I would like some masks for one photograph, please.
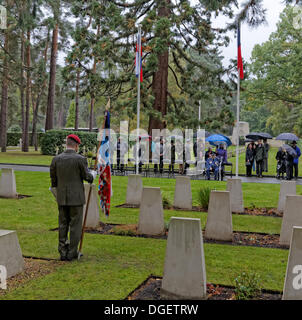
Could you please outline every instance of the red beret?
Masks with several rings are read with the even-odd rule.
[[[81,144],[81,140],[80,139],[77,135],[71,134],[67,137],[67,139],[71,139],[75,141],[76,143]]]

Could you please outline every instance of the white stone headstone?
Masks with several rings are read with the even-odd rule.
[[[7,274],[7,279],[23,271],[24,267],[24,262],[22,254],[17,235],[16,231],[0,230],[0,264],[6,268]]]
[[[285,208],[282,220],[282,224],[280,236],[280,244],[289,246],[290,244],[292,234],[292,230],[294,226],[301,226],[302,228],[302,196],[299,196],[290,195],[286,196]]]
[[[206,227],[205,232],[205,238],[209,239],[225,241],[232,241],[233,232],[232,221],[232,216],[230,198],[230,192],[226,191],[211,191],[210,198]]]
[[[296,195],[296,181],[282,181],[280,185],[279,201],[278,206],[278,210],[281,212],[283,212],[285,208],[285,204],[286,196],[289,195]]]
[[[17,198],[18,196],[16,189],[16,183],[14,169],[6,168],[2,168],[2,172],[0,180],[0,197],[13,198]]]
[[[179,176],[181,177],[176,177],[176,181],[174,197],[174,207],[187,210],[192,210],[192,198],[191,185],[191,181],[190,177],[184,176]]]
[[[142,234],[151,235],[158,235],[163,234],[165,229],[164,224],[164,216],[162,200],[161,192],[160,188],[144,187],[142,193],[141,203],[140,207],[138,229],[138,233]]]
[[[99,198],[97,192],[96,186],[94,183],[92,186],[90,201],[88,209],[88,213],[86,221],[86,227],[89,227],[94,228],[98,226],[100,220],[99,213]],[[88,184],[84,184],[85,190],[85,195],[86,203],[84,206],[83,211],[83,222],[86,208],[86,204],[87,204],[89,191],[90,185]]]
[[[133,205],[140,205],[141,201],[143,187],[141,175],[129,175],[128,178],[127,193],[126,200],[126,204]]]
[[[290,246],[290,250],[288,260],[286,275],[284,284],[283,295],[282,300],[302,300],[302,227],[294,227],[292,233],[291,241]]]
[[[240,178],[233,178],[227,180],[227,191],[231,192],[230,193],[231,207],[231,211],[235,213],[240,213],[244,212],[243,197],[242,187],[242,183]]]
[[[172,217],[170,223],[167,244],[163,278],[162,282],[162,286],[160,294],[162,299],[171,299],[194,300],[206,299],[206,273],[202,235],[200,219],[180,218]]]

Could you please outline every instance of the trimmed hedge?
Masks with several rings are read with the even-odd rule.
[[[7,141],[6,145],[9,146],[18,146],[19,142],[19,141],[22,137],[22,133],[20,132],[7,132]],[[40,145],[41,139],[43,137],[44,133],[40,132],[39,134],[38,132],[38,145]],[[29,133],[29,140],[30,142],[31,138],[32,133]]]
[[[97,139],[97,133],[90,132],[61,130],[48,130],[43,136],[41,143],[41,151],[43,155],[55,155],[58,147],[58,153],[62,153],[64,151],[64,147],[66,143],[66,137],[70,134],[76,134],[81,140],[81,144],[78,151],[82,154],[84,146],[86,151],[94,151],[98,144]]]

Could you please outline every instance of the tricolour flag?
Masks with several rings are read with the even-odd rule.
[[[238,45],[237,44],[238,50],[238,56],[237,69],[240,70],[240,79],[244,79],[243,65],[241,49],[241,37],[240,28],[240,24],[238,23],[237,37],[237,41]]]
[[[137,38],[136,51],[135,61],[136,77],[138,78],[140,73],[140,82],[144,81],[143,80],[142,60],[142,54],[141,37],[139,33],[138,34]],[[139,55],[139,47],[141,47],[140,54],[140,58]]]
[[[110,114],[109,110],[110,106],[110,98],[106,107],[104,123],[104,127],[100,134],[99,138],[100,142],[100,147],[98,153],[98,160],[99,180],[99,184],[98,193],[100,197],[100,204],[103,211],[108,218],[110,211],[110,207],[112,192],[111,177],[110,140]]]

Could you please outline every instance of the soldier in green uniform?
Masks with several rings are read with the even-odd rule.
[[[56,189],[57,199],[59,214],[59,242],[58,249],[62,261],[70,261],[78,257],[78,247],[81,236],[83,216],[83,206],[85,203],[85,194],[83,180],[87,180],[91,184],[97,175],[97,171],[89,171],[88,166],[87,159],[77,153],[81,142],[78,136],[72,134],[67,137],[67,150],[53,158],[50,168],[51,186]],[[68,231],[70,227],[70,238],[68,244]]]

